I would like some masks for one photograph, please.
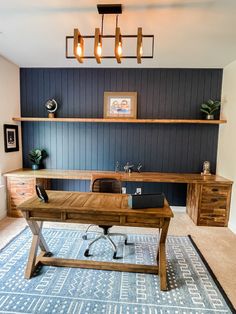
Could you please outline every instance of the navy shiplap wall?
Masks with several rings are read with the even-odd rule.
[[[146,171],[176,172],[200,172],[203,160],[210,160],[212,165],[212,171],[215,171],[217,150],[218,126],[210,125],[200,125],[124,124],[74,123],[61,123],[37,122],[35,123],[23,123],[23,150],[24,166],[29,168],[28,151],[35,147],[45,148],[49,152],[49,157],[45,162],[46,168],[113,170],[116,160],[123,164],[127,161],[136,163],[142,162]],[[57,113],[57,117],[103,117],[103,97],[104,91],[138,91],[138,118],[200,118],[199,105],[209,98],[220,99],[221,94],[222,70],[218,69],[75,69],[21,69],[21,111],[23,116],[45,117],[47,114],[43,105],[48,98],[56,98],[60,106]],[[156,190],[164,190],[171,203],[180,205],[185,203],[186,185],[160,184],[142,184],[144,192],[152,192]],[[54,180],[53,187],[59,189],[88,190],[88,182]],[[129,191],[134,192],[136,184],[128,184]]]

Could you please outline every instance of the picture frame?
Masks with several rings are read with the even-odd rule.
[[[5,152],[12,152],[19,151],[19,142],[18,127],[17,125],[5,124],[4,125],[4,140]]]
[[[125,119],[123,118],[132,119],[137,119],[137,92],[104,92],[104,118],[120,118]]]

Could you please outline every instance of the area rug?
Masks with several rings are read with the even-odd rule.
[[[167,245],[168,269],[168,279],[169,291],[161,292],[159,286],[159,276],[154,275],[72,268],[49,267],[44,266],[29,280],[24,279],[24,271],[31,242],[31,231],[27,228],[13,239],[7,246],[0,251],[0,313],[24,313],[89,314],[93,313],[102,314],[143,314],[172,313],[178,314],[191,313],[233,313],[233,308],[213,278],[190,238],[186,237],[169,236]],[[76,258],[82,258],[88,242],[81,239],[82,231],[65,229],[52,229],[42,231],[53,254],[59,257]],[[129,241],[135,245],[123,246],[122,239],[116,238],[119,249],[118,255],[124,257],[116,262],[128,262],[146,264],[153,264],[155,260],[158,236],[152,235],[138,235],[130,234]],[[89,258],[106,261],[112,260],[112,251],[105,241],[101,240],[96,243],[91,250],[93,257]]]

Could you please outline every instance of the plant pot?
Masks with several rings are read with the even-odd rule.
[[[207,116],[206,114],[206,119],[209,120],[214,120],[214,115],[212,115],[208,114]]]
[[[32,170],[38,170],[39,169],[39,165],[35,164],[32,164]]]

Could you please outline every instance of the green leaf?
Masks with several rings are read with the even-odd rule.
[[[213,105],[214,103],[215,102],[211,99],[210,99],[206,102],[210,105]]]
[[[209,109],[210,111],[211,107],[210,106],[204,103],[205,104],[203,104],[200,106],[204,109]]]
[[[200,109],[200,111],[208,115],[209,113],[209,112],[203,109]]]

